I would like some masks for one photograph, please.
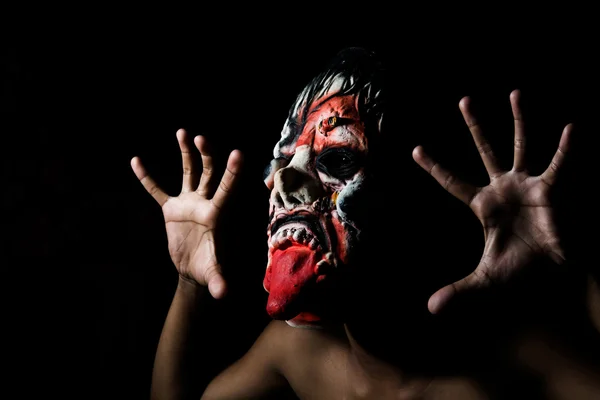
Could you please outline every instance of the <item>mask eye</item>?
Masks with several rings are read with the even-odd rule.
[[[359,170],[361,166],[360,157],[352,151],[346,148],[328,148],[319,155],[316,160],[316,169],[339,180],[347,180],[353,177]]]

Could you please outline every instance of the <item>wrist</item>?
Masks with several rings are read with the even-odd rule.
[[[177,291],[183,293],[187,295],[191,295],[196,296],[201,295],[206,292],[208,292],[208,287],[205,285],[203,285],[192,279],[184,277],[179,275],[177,287]]]

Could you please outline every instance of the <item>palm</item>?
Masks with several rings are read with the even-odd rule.
[[[202,285],[208,286],[211,293],[215,298],[223,296],[225,292],[225,282],[222,276],[215,241],[215,231],[222,208],[229,195],[230,191],[237,179],[237,174],[241,164],[241,155],[237,150],[231,153],[223,176],[216,190],[214,188],[212,158],[207,151],[204,139],[200,136],[195,137],[194,142],[202,157],[202,172],[200,177],[194,165],[186,132],[179,129],[177,136],[182,154],[184,175],[181,193],[175,197],[167,196],[147,173],[137,157],[132,160],[132,167],[136,175],[146,189],[162,207],[166,228],[170,256],[182,278],[194,281]]]
[[[553,206],[549,195],[557,180],[557,172],[562,164],[569,145],[571,126],[565,128],[557,151],[550,165],[544,173],[538,176],[530,176],[524,166],[525,139],[521,112],[519,105],[519,93],[516,91],[511,94],[511,101],[515,123],[515,143],[513,168],[509,171],[502,170],[498,165],[491,148],[483,136],[477,121],[471,113],[468,98],[463,99],[460,104],[463,115],[470,129],[490,178],[490,183],[484,187],[477,187],[461,181],[426,154],[420,146],[416,148],[413,155],[416,161],[425,169],[448,191],[469,206],[482,224],[485,237],[485,244],[482,256],[478,266],[470,275],[441,289],[431,297],[429,307],[432,312],[437,312],[457,293],[474,288],[508,280],[520,270],[528,266],[536,258],[547,256],[557,263],[564,262],[564,254],[557,231]]]
[[[200,196],[195,192],[183,193],[177,197],[169,198],[163,207],[168,243],[169,253],[180,274],[185,277],[193,279],[200,283],[206,284],[205,271],[213,268],[217,262],[214,235],[214,231],[218,214],[213,208],[208,200]]]
[[[549,254],[561,256],[549,194],[550,187],[538,177],[531,177],[526,174],[512,171],[496,177],[488,186],[481,189],[472,200],[471,207],[483,226],[486,242],[482,259],[482,272],[491,279],[500,280],[509,278],[513,272],[526,266],[534,259],[541,255]]]

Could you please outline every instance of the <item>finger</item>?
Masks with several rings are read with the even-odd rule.
[[[183,129],[179,129],[176,134],[182,156],[183,177],[182,184],[182,192],[188,192],[193,191],[196,184],[197,176],[193,163],[193,158],[190,147],[188,141],[188,136],[187,132]]]
[[[554,261],[558,265],[565,265],[567,258],[566,254],[565,249],[562,245],[558,239],[548,242],[544,245],[544,249],[548,255],[550,259]]]
[[[161,207],[165,204],[169,197],[166,193],[161,190],[156,183],[148,174],[141,161],[139,157],[133,157],[131,161],[131,166],[136,176],[150,195],[156,200]]]
[[[568,124],[564,129],[562,133],[558,148],[551,162],[547,168],[541,176],[541,179],[549,185],[556,183],[557,176],[564,163],[566,157],[571,146],[571,140],[573,128],[573,124]]]
[[[222,275],[220,265],[216,264],[211,267],[207,269],[205,277],[208,287],[210,293],[215,299],[219,299],[225,296],[227,287],[226,283]]]
[[[211,202],[215,207],[220,209],[224,204],[231,193],[238,178],[242,163],[242,154],[239,150],[235,150],[230,153],[226,169],[219,185],[211,201]]]
[[[472,273],[462,279],[446,286],[434,293],[430,298],[428,302],[428,308],[431,314],[437,314],[441,311],[446,308],[450,301],[455,298],[464,293],[489,286],[491,281],[488,275],[484,273],[482,268],[478,268]]]
[[[514,151],[513,170],[517,171],[521,171],[525,169],[525,156],[526,140],[524,130],[524,125],[521,107],[521,94],[519,90],[515,90],[511,92],[510,97],[511,106],[514,120]]]
[[[433,160],[430,156],[426,154],[422,146],[417,146],[413,151],[413,159],[437,181],[441,186],[454,196],[469,206],[477,192],[477,188],[462,181],[449,171],[443,168],[440,164]]]
[[[206,197],[210,196],[212,189],[213,165],[213,161],[212,157],[210,153],[209,147],[205,137],[199,135],[194,138],[194,143],[199,151],[201,155],[202,161],[202,172],[197,190],[198,193],[203,196]]]
[[[469,97],[464,97],[459,103],[459,107],[462,113],[464,119],[471,133],[489,176],[492,178],[496,175],[501,172],[499,165],[490,145],[483,135],[481,127],[478,121],[473,114],[472,111],[471,101]]]

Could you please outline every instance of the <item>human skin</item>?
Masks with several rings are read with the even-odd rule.
[[[474,377],[477,370],[486,367],[480,364],[471,366],[472,376],[468,369],[449,376],[413,372],[375,356],[353,336],[353,326],[343,324],[320,330],[296,329],[281,321],[273,321],[244,356],[215,378],[204,391],[203,399],[266,398],[269,394],[290,386],[299,398],[383,398],[484,399],[491,398],[484,385]],[[468,97],[460,101],[460,108],[490,174],[490,185],[478,189],[454,178],[448,170],[441,167],[418,146],[413,153],[414,159],[448,191],[471,206],[483,225],[485,234],[485,249],[479,269],[485,269],[434,294],[429,304],[431,312],[440,313],[443,305],[458,294],[473,288],[484,289],[495,279],[499,284],[509,282],[513,273],[528,266],[532,258],[544,257],[555,263],[563,263],[560,237],[553,220],[554,210],[548,189],[556,182],[569,150],[572,125],[565,128],[557,151],[547,170],[538,177],[529,176],[522,168],[524,135],[518,92],[512,92],[511,101],[515,123],[515,162],[511,171],[500,171],[471,110]],[[190,151],[185,131],[179,131],[178,136],[184,159],[184,188],[178,197],[169,197],[161,191],[146,173],[138,159],[132,160],[132,167],[144,185],[163,207],[172,257],[181,277],[163,332],[157,353],[153,378],[153,398],[183,398],[184,388],[194,382],[183,382],[181,370],[186,348],[192,340],[201,340],[202,335],[191,335],[188,328],[204,309],[203,297],[210,293],[218,299],[226,292],[215,249],[218,244],[211,235],[227,195],[234,186],[241,163],[240,152],[231,155],[220,189],[212,193],[204,184],[212,169],[210,156],[203,137],[196,137],[194,142],[205,160],[201,184],[196,188],[186,185],[186,180],[199,173],[185,160]],[[592,398],[600,393],[600,373],[596,366],[583,361],[569,343],[549,330],[522,336],[522,340],[507,347],[509,354],[501,359],[489,358],[488,367],[504,366],[514,372],[526,367],[548,384],[543,387],[546,398]],[[519,395],[519,387],[510,387],[505,374],[491,379],[500,379],[496,384],[505,386]],[[485,351],[482,347],[460,349],[460,356]],[[590,294],[592,305],[597,301],[597,289],[592,284]],[[492,347],[498,344],[498,338],[490,337],[483,341]],[[209,329],[209,321],[200,320],[201,329]],[[593,343],[585,342],[589,352],[594,349]],[[511,208],[503,201],[511,198]]]

